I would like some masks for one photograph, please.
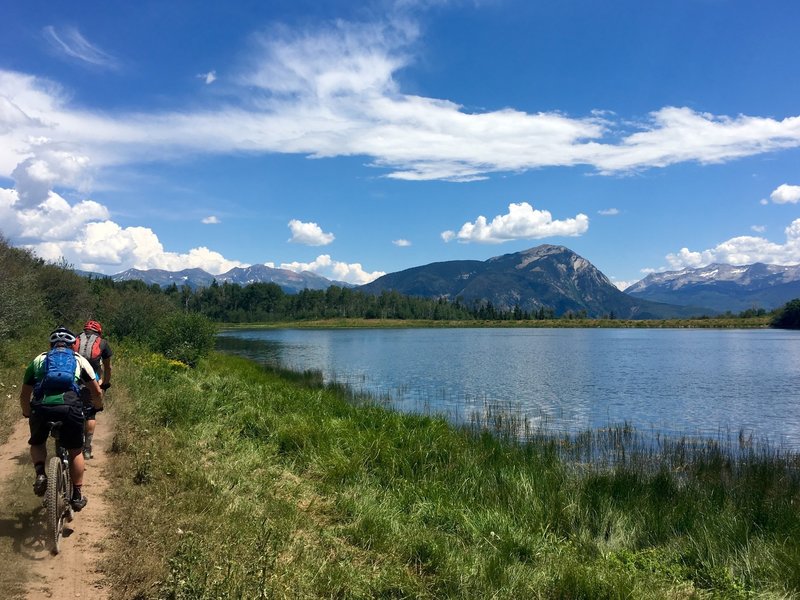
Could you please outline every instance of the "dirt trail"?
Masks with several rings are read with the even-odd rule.
[[[7,443],[0,447],[0,551],[0,564],[5,565],[0,571],[0,597],[30,600],[57,599],[107,600],[110,592],[100,567],[110,544],[110,511],[107,499],[110,463],[108,454],[113,434],[113,413],[106,411],[99,415],[94,441],[94,459],[87,460],[83,489],[89,500],[86,508],[75,516],[62,541],[60,554],[54,556],[46,549],[44,541],[44,511],[40,500],[32,492],[33,471],[27,445],[29,431],[27,419],[17,422]],[[52,441],[48,448],[52,453]]]

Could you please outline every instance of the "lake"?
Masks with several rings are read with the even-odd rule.
[[[325,382],[337,382],[381,398],[400,411],[442,413],[454,422],[468,422],[473,413],[482,414],[488,406],[501,408],[555,431],[574,432],[626,422],[643,432],[712,436],[744,434],[800,451],[800,332],[779,330],[643,329],[456,329],[299,329],[226,331],[219,335],[218,348],[254,359],[267,365],[299,371],[314,370],[321,372]]]

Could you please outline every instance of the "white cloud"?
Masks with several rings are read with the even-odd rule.
[[[42,34],[58,54],[99,67],[110,69],[117,69],[118,63],[115,58],[90,42],[75,27],[67,27],[59,29],[53,26],[45,26]]]
[[[603,216],[615,216],[621,213],[620,212],[617,208],[610,208],[608,209],[604,209],[598,210],[598,214],[602,215]]]
[[[57,85],[34,76],[0,70],[0,176],[27,158],[31,138],[43,137],[74,144],[74,152],[86,156],[98,167],[146,160],[167,160],[179,155],[247,152],[304,154],[312,157],[369,156],[376,167],[388,169],[388,176],[399,179],[470,181],[498,172],[517,172],[541,167],[587,165],[604,174],[667,166],[684,162],[714,163],[800,146],[800,115],[777,119],[747,115],[727,116],[698,112],[686,107],[661,107],[634,124],[601,110],[577,117],[557,112],[528,113],[511,108],[469,113],[458,102],[404,93],[394,75],[413,61],[411,49],[419,31],[409,22],[353,25],[339,22],[327,29],[310,31],[272,30],[255,44],[248,68],[226,94],[207,99],[209,106],[173,111],[110,114],[75,105]]]
[[[216,216],[212,215],[202,219],[202,223],[205,224],[217,224],[221,223],[220,219]]]
[[[322,246],[330,244],[335,240],[335,236],[331,233],[324,233],[317,223],[311,222],[302,222],[296,219],[292,219],[288,224],[293,236],[288,241],[290,242],[303,244],[311,246]]]
[[[766,226],[762,225],[751,225],[751,230],[757,233],[764,233],[766,230]]]
[[[282,263],[279,267],[297,272],[308,271],[318,274],[330,279],[355,284],[364,284],[374,280],[381,276],[385,275],[385,272],[379,271],[369,272],[365,271],[360,263],[348,263],[332,260],[330,255],[320,255],[313,261],[309,263],[298,262]]]
[[[495,216],[490,224],[484,216],[479,216],[474,223],[466,222],[457,233],[453,231],[446,231],[441,234],[442,239],[446,242],[456,239],[461,242],[498,243],[522,239],[537,239],[554,236],[579,236],[588,230],[589,220],[587,216],[581,213],[574,218],[563,220],[553,220],[550,212],[546,210],[536,210],[526,202],[515,204],[510,204],[508,214]]]
[[[206,85],[210,85],[217,80],[216,71],[213,70],[206,73],[196,75],[198,78],[203,79]]]
[[[732,238],[719,244],[713,248],[701,251],[692,251],[687,248],[682,248],[679,252],[667,255],[666,259],[671,269],[678,270],[688,267],[701,267],[715,262],[736,265],[742,265],[760,262],[769,264],[788,265],[800,264],[800,219],[795,219],[785,230],[786,242],[782,244],[771,242],[763,237],[743,236]]]
[[[795,204],[800,202],[800,186],[794,185],[782,184],[771,193],[770,197],[773,202],[777,204],[783,204],[790,203]]]
[[[401,239],[393,240],[392,242],[395,246],[402,247],[408,247],[412,245],[410,241],[406,239],[400,238]]]

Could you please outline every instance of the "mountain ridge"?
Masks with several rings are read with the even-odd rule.
[[[551,309],[558,315],[569,312],[586,314],[591,317],[614,316],[621,318],[650,318],[683,317],[709,312],[703,308],[681,307],[635,299],[616,288],[609,279],[587,260],[564,246],[545,244],[524,251],[496,256],[483,261],[470,260],[437,262],[385,275],[359,288],[375,295],[388,290],[408,295],[445,298],[452,301],[457,299],[468,304],[490,302],[496,309],[513,310],[517,307],[530,314],[544,308]]]
[[[637,298],[682,305],[700,304],[721,312],[738,312],[752,308],[775,309],[794,298],[800,297],[800,265],[776,265],[761,263],[746,265],[732,265],[721,263],[713,263],[703,267],[653,273],[625,289],[625,293]]]

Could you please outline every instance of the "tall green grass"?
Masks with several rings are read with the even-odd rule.
[[[238,358],[218,355],[194,369],[122,348],[115,358],[115,390],[121,425],[114,442],[120,549],[141,561],[108,561],[115,580],[115,597],[128,598],[722,598],[791,597],[800,594],[800,489],[797,458],[792,454],[683,440],[638,444],[638,434],[627,426],[575,436],[531,435],[526,443],[517,441],[518,424],[492,432],[479,420],[459,430],[440,417],[401,414],[365,401],[356,406],[342,390],[325,388],[312,375],[291,379]]]

